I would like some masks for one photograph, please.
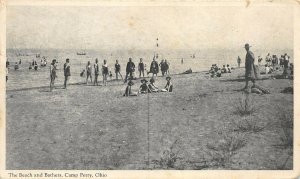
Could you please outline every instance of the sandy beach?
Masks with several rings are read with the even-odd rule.
[[[271,94],[260,95],[252,93],[248,95],[249,104],[252,109],[250,116],[241,114],[239,108],[245,101],[247,94],[239,89],[244,88],[244,68],[233,70],[231,74],[225,74],[220,78],[211,78],[203,72],[181,75],[172,75],[172,81],[174,85],[174,93],[156,93],[146,94],[134,97],[122,97],[125,87],[122,81],[108,81],[108,86],[95,86],[73,83],[67,90],[61,89],[62,83],[57,82],[56,87],[51,93],[48,86],[23,89],[7,89],[6,96],[6,107],[7,111],[6,124],[7,143],[6,148],[6,169],[126,169],[229,169],[262,170],[293,169],[292,152],[292,146],[282,144],[282,139],[285,135],[281,124],[282,116],[293,115],[293,94],[280,93],[285,87],[293,87],[293,80],[287,79],[275,79],[271,77],[276,74],[262,76],[256,83],[270,90]],[[255,121],[255,130],[242,130],[241,126],[245,117]],[[156,83],[159,88],[163,88],[166,82],[165,77],[158,77]],[[134,80],[133,91],[137,91],[141,80]],[[230,146],[229,150],[219,146]]]

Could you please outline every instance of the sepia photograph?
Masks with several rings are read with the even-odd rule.
[[[293,3],[276,3],[272,4],[246,3],[223,5],[184,5],[183,1],[180,5],[171,4],[107,5],[11,5],[6,5],[6,56],[2,60],[6,60],[5,105],[5,166],[6,170],[275,170],[294,170],[294,75],[295,49],[294,24],[296,20]]]

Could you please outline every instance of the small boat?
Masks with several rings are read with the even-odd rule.
[[[77,55],[86,55],[86,53],[84,52],[77,52]]]

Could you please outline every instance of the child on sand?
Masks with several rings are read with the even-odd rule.
[[[173,88],[173,85],[170,80],[171,80],[171,78],[169,75],[167,78],[166,76],[167,83],[164,89],[161,90],[161,92],[172,92]]]
[[[231,69],[228,63],[227,65],[227,73],[231,73]]]
[[[228,70],[227,69],[225,65],[224,64],[222,70],[221,68],[221,73],[227,73]]]
[[[151,92],[148,87],[147,82],[149,82],[145,79],[142,79],[141,82],[142,84],[139,89],[139,93],[145,94],[146,93]]]
[[[155,86],[154,82],[155,84],[155,82],[154,78],[151,78],[150,81],[150,85],[149,83],[148,87],[151,92],[159,92],[159,90],[157,86]]]
[[[124,92],[123,96],[128,96],[126,97],[133,96],[137,96],[137,93],[131,91],[131,86],[135,85],[134,84],[131,79],[131,77],[128,82],[127,86],[125,90],[125,94]]]

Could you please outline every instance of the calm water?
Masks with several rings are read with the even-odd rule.
[[[113,74],[115,60],[118,59],[121,66],[121,72],[124,78],[126,65],[129,57],[133,57],[133,62],[137,65],[139,61],[139,58],[143,58],[146,65],[146,69],[149,70],[152,59],[155,52],[150,50],[140,50],[128,51],[124,50],[112,51],[90,50],[84,50],[88,55],[80,56],[75,53],[80,51],[74,50],[57,50],[19,49],[9,49],[7,52],[7,58],[9,59],[11,66],[9,73],[9,80],[7,84],[7,90],[29,88],[49,85],[50,80],[49,73],[49,64],[54,57],[58,60],[58,78],[56,82],[57,86],[63,84],[63,65],[66,58],[70,58],[71,68],[71,76],[70,83],[80,82],[84,82],[86,78],[81,78],[79,74],[85,67],[89,60],[93,65],[97,57],[99,61],[99,65],[103,63],[103,59],[106,59],[110,70]],[[203,71],[207,71],[211,65],[216,63],[219,67],[225,64],[230,64],[232,67],[237,66],[236,60],[239,55],[242,60],[242,65],[244,62],[245,54],[245,50],[242,48],[237,50],[217,49],[195,50],[173,50],[157,51],[160,59],[162,58],[167,59],[170,64],[170,74],[176,74],[181,73],[190,68],[195,72]],[[261,55],[264,59],[267,53],[279,55],[286,53],[291,57],[291,62],[293,62],[293,50],[262,50],[252,49],[256,57]],[[36,59],[35,53],[39,53],[41,57],[46,56],[48,63],[48,67],[42,67],[37,71],[28,69],[30,63],[35,58],[39,64],[41,59]],[[19,70],[15,71],[13,68],[13,64],[19,60],[20,58],[22,62]],[[27,56],[17,56],[18,53],[29,55]],[[196,58],[191,58],[192,54],[194,54]],[[136,69],[136,76],[138,76],[137,67]],[[183,64],[181,64],[181,58],[183,58]]]

